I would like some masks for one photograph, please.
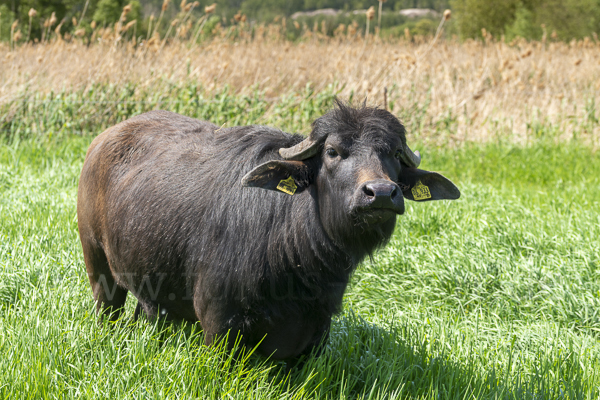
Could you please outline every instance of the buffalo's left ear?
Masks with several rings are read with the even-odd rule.
[[[278,191],[292,195],[301,191],[309,185],[310,177],[310,168],[304,161],[298,161],[272,160],[256,167],[242,178],[242,186],[249,187],[259,187],[265,189]]]
[[[417,201],[425,201],[446,199],[451,200],[460,198],[460,191],[451,181],[439,173],[427,171],[415,168],[403,168],[399,178],[399,186],[401,187],[404,197],[410,200]]]

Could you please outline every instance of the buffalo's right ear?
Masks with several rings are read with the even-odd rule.
[[[302,190],[309,185],[310,179],[310,168],[304,161],[298,161],[271,160],[256,167],[242,178],[242,186],[249,187],[257,187],[265,189],[280,191],[292,195]]]

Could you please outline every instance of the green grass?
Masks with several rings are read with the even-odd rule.
[[[17,127],[0,143],[0,394],[1,398],[291,398],[556,399],[595,399],[600,398],[600,157],[583,144],[541,140],[522,148],[505,144],[465,145],[456,149],[415,146],[423,152],[423,168],[441,171],[459,185],[463,196],[456,202],[410,203],[389,245],[358,268],[344,302],[345,311],[335,319],[330,340],[322,357],[308,359],[303,368],[288,375],[284,365],[252,356],[236,363],[219,347],[204,347],[198,326],[124,322],[111,326],[98,324],[78,239],[75,208],[78,176],[91,136],[69,135],[69,129],[87,131],[94,126],[74,113],[64,120],[86,129],[65,128],[51,137]],[[324,109],[332,96],[319,94],[296,101],[295,109],[288,103],[275,103],[235,123],[269,122],[306,132],[308,121]],[[227,122],[245,100],[238,98],[214,112],[216,123]],[[44,115],[31,109],[30,118],[47,121],[63,118],[56,110]],[[132,315],[134,302],[129,300],[127,318]],[[193,115],[206,116],[208,111],[189,111]],[[109,124],[99,117],[94,123]],[[17,118],[6,122],[18,126]]]

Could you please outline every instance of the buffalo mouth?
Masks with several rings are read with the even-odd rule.
[[[366,207],[364,208],[357,208],[353,214],[356,221],[361,222],[368,225],[376,225],[384,223],[393,218],[397,215],[402,215],[404,212],[404,207],[388,208],[377,208]]]

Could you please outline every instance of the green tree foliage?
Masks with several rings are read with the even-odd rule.
[[[526,7],[521,3],[519,3],[516,10],[514,20],[511,24],[507,24],[505,28],[506,39],[511,40],[516,37],[520,37],[532,39],[539,39],[542,35],[541,25],[536,24],[536,16],[534,12]]]
[[[142,16],[143,16],[140,2],[137,0],[132,0],[128,3],[131,7],[131,11],[127,14],[126,21],[141,20]]]
[[[0,0],[0,40],[9,40],[10,34],[10,24],[16,19],[20,20],[19,27],[25,36],[29,26],[29,18],[28,13],[31,8],[37,10],[37,15],[32,19],[31,34],[31,39],[41,39],[44,28],[44,24],[54,12],[57,20],[52,28],[54,29],[59,22],[63,21],[61,32],[72,32],[76,29],[75,23],[80,27],[89,27],[89,23],[93,20],[100,24],[112,24],[118,20],[125,5],[131,4],[131,10],[128,14],[125,23],[136,19],[140,24],[143,17],[142,7],[139,0],[18,0]]]
[[[62,32],[66,32],[74,29],[72,18],[80,19],[87,0],[0,0],[0,7],[3,5],[7,7],[20,22],[20,29],[26,34],[29,23],[28,11],[32,8],[37,11],[37,15],[32,21],[31,38],[41,38],[44,22],[49,18],[54,11],[57,19],[57,23],[64,20]],[[86,13],[87,19],[89,21],[98,0],[88,0],[88,5]]]
[[[93,20],[99,23],[108,25],[118,21],[124,8],[128,4],[130,4],[131,10],[127,15],[125,22],[136,20],[140,20],[142,15],[140,2],[136,0],[129,2],[122,0],[100,0],[93,15]]]
[[[556,31],[558,37],[567,40],[574,38],[581,38],[592,35],[593,32],[600,33],[600,0],[547,0],[545,1],[538,1],[539,5],[535,8],[535,21],[538,25],[544,23],[549,32]]]
[[[283,2],[279,0],[248,0],[242,2],[240,8],[242,12],[254,18],[259,18],[263,20],[271,20],[277,15],[289,15],[303,7],[304,0],[291,0]]]
[[[100,0],[95,11],[93,15],[93,20],[103,24],[110,24],[116,22],[119,18],[121,14],[122,10],[121,0]]]
[[[477,0],[451,0],[459,32],[463,38],[472,38],[481,37],[482,28],[496,36],[505,35],[509,39],[519,36],[528,39],[540,39],[543,34],[542,23],[548,33],[555,32],[559,39],[568,40],[575,38],[579,39],[600,31],[600,0],[507,0],[499,1]]]
[[[452,0],[451,4],[455,14],[456,21],[460,33],[463,38],[469,38],[480,37],[482,28],[484,28],[493,35],[499,35],[504,33],[505,26],[513,22],[515,18],[515,14],[518,4],[518,0],[489,1],[485,0]]]
[[[0,4],[0,40],[4,40],[8,41],[10,38],[10,26],[15,19],[14,13],[12,12],[6,4]]]

